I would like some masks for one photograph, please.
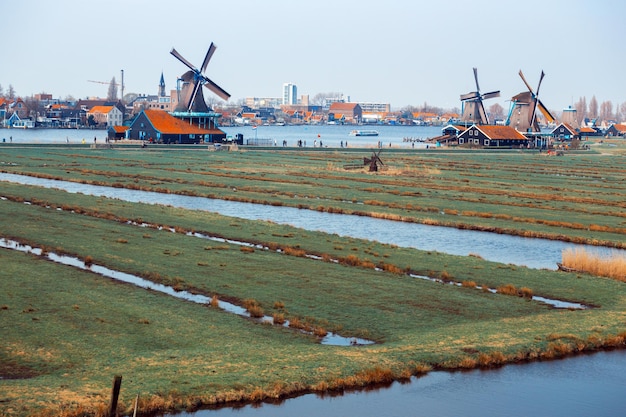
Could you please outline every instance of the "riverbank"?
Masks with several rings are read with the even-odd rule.
[[[314,336],[251,322],[205,306],[193,305],[29,256],[3,250],[0,299],[3,341],[2,411],[10,416],[43,414],[43,407],[70,415],[101,414],[105,408],[113,374],[124,375],[121,410],[130,411],[136,393],[140,393],[140,410],[194,409],[203,405],[276,398],[299,393],[339,390],[418,375],[431,369],[461,369],[499,366],[503,363],[555,358],[578,352],[623,346],[624,283],[585,275],[524,268],[467,257],[408,249],[260,221],[249,221],[171,207],[138,204],[47,189],[3,183],[0,213],[2,235],[55,252],[66,253],[187,290],[234,301],[253,299],[269,314],[281,314],[350,335],[366,337],[378,342],[370,346],[321,346]],[[349,193],[359,196],[406,198],[406,189],[396,188],[389,175],[377,176],[363,172],[346,179],[342,170],[329,169],[322,153],[291,153],[293,161],[281,156],[242,152],[226,157],[184,152],[142,154],[138,151],[85,150],[68,153],[54,151],[35,154],[2,154],[3,169],[69,177],[81,181],[105,181],[116,187],[146,186],[170,193],[245,193],[244,197],[263,196],[269,203],[287,198],[310,204],[308,200],[345,204],[333,196],[341,191],[350,204],[377,207],[361,197],[354,203]],[[521,297],[479,291],[472,282],[496,288],[509,284],[541,295],[588,304],[596,308],[581,311],[555,310]],[[478,168],[478,157],[461,164],[452,158],[431,166],[429,176],[445,178],[460,166],[487,177],[489,158]],[[201,232],[281,250],[243,250],[238,245],[204,241],[183,232]],[[445,188],[417,182],[415,176],[406,177],[413,182],[413,199]],[[466,283],[459,286],[448,286],[413,278],[406,271]],[[575,164],[555,165],[561,172],[583,166],[592,179],[591,161]],[[496,172],[516,176],[526,160],[521,155],[509,174],[500,166]],[[343,259],[350,262],[336,263],[301,257],[302,253],[316,254],[322,259]],[[602,175],[617,177],[620,171],[609,161]],[[597,177],[589,181],[602,189],[593,198],[609,194]],[[313,175],[320,171],[342,174],[336,179]],[[161,225],[143,228],[131,223]],[[604,198],[609,207],[615,195]],[[6,369],[21,370],[12,377]],[[593,222],[608,221],[597,215]]]

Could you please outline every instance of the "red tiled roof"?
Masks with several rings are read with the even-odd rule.
[[[505,139],[528,140],[525,136],[510,126],[490,125],[479,125],[475,127],[484,133],[485,135],[491,139]]]
[[[622,132],[626,132],[626,125],[622,124],[614,124],[613,126],[617,131]]]
[[[332,102],[329,111],[338,111],[347,112],[354,111],[354,110],[358,104],[359,103],[352,103]]]
[[[116,126],[112,126],[112,127],[116,134],[117,133],[122,133],[126,132],[129,128],[129,126],[117,125]]]
[[[112,110],[114,106],[93,106],[88,112],[88,114],[98,113],[107,114]]]
[[[223,133],[220,129],[203,129],[179,119],[162,110],[143,110],[144,113],[155,129],[164,134],[210,134]]]

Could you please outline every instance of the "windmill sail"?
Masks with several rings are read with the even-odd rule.
[[[461,119],[464,123],[481,124],[489,124],[488,116],[483,105],[483,100],[498,97],[500,96],[500,91],[493,91],[485,94],[481,94],[478,79],[477,68],[473,68],[474,76],[476,87],[476,91],[461,95],[460,98],[463,107]]]
[[[231,96],[227,92],[203,74],[207,67],[211,58],[216,50],[216,46],[212,42],[200,67],[200,69],[196,68],[177,51],[173,47],[170,53],[190,69],[180,77],[182,84],[179,102],[175,110],[177,112],[193,112],[208,113],[209,109],[205,101],[202,87],[205,87],[224,100],[228,100]]]
[[[537,119],[537,108],[542,113],[548,122],[554,122],[554,118],[539,98],[539,92],[545,73],[541,72],[536,92],[535,93],[520,69],[519,74],[528,91],[522,92],[512,98],[511,108],[507,120],[506,124],[513,127],[520,132],[540,132],[540,128]]]

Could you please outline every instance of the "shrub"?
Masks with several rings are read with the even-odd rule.
[[[272,317],[273,317],[273,323],[277,325],[282,325],[284,324],[286,320],[284,314],[282,313],[274,313]]]
[[[508,284],[501,286],[497,287],[496,292],[500,294],[507,295],[512,295],[516,296],[518,295],[518,291],[516,287],[512,284]]]

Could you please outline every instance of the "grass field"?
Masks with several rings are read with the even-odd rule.
[[[140,412],[196,408],[205,405],[274,398],[296,393],[349,388],[406,377],[436,368],[494,367],[509,362],[554,358],[581,351],[624,346],[626,295],[623,282],[588,274],[529,269],[464,257],[401,248],[263,222],[255,222],[169,207],[138,204],[0,182],[0,236],[61,253],[187,290],[240,304],[252,300],[265,312],[351,337],[366,337],[377,343],[365,346],[321,346],[315,336],[276,326],[259,324],[211,307],[185,302],[16,251],[0,250],[0,414],[10,416],[51,415],[76,416],[105,414],[113,375],[124,375],[119,411],[129,413],[136,395],[140,393]],[[390,152],[384,159],[388,169],[377,174],[342,170],[342,164],[352,162],[356,155],[338,152],[262,151],[220,152],[123,149],[106,150],[0,147],[0,171],[171,193],[208,196],[438,224],[624,247],[626,177],[621,146],[559,157],[517,152]],[[556,310],[523,297],[479,291],[473,284],[496,288],[510,286],[545,297],[579,302],[595,307],[585,310]],[[241,246],[187,236],[189,230],[269,247],[243,251]],[[444,285],[409,277],[408,272],[464,283],[460,286]],[[128,221],[149,223],[154,227],[140,227]]]

